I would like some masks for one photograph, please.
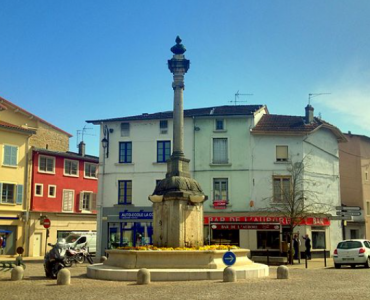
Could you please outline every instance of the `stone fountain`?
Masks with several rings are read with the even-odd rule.
[[[174,101],[173,110],[173,153],[167,163],[167,169],[166,178],[159,183],[149,199],[153,204],[153,245],[160,247],[203,247],[203,203],[207,198],[200,186],[191,176],[189,170],[189,159],[185,158],[183,150],[184,141],[183,136],[184,125],[183,106],[184,74],[188,71],[190,63],[184,56],[186,49],[181,43],[181,39],[177,36],[176,45],[171,48],[173,55],[172,59],[168,60],[168,66],[173,76]],[[227,250],[162,250],[158,251],[144,250],[106,250],[110,257],[102,264],[98,264],[88,267],[87,276],[91,278],[122,281],[127,280],[136,281],[138,269],[145,268],[150,270],[152,281],[203,280],[222,279],[225,266],[222,259]],[[269,272],[268,266],[254,263],[247,257],[251,252],[247,249],[232,249],[237,259],[233,267],[236,271],[238,279],[268,276]]]

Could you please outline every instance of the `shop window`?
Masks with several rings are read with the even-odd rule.
[[[213,230],[211,244],[222,244],[235,245],[239,246],[239,230]]]
[[[319,231],[313,229],[312,232],[312,248],[315,249],[326,249],[325,242],[325,231],[326,230],[322,229]]]
[[[257,248],[260,249],[280,249],[279,241],[279,231],[257,231]]]

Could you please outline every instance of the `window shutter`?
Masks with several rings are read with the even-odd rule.
[[[79,208],[80,211],[84,210],[83,209],[83,204],[84,192],[80,192]]]
[[[17,164],[17,156],[18,148],[16,147],[10,147],[11,149],[11,159],[10,163],[12,166],[16,166]]]
[[[222,138],[219,139],[214,139],[213,144],[213,162],[216,163],[226,163],[228,162],[227,145],[227,139]]]
[[[4,155],[3,164],[6,165],[10,165],[11,163],[11,147],[6,145],[4,145]]]
[[[21,205],[22,205],[23,201],[23,185],[17,185],[17,193],[16,204]]]
[[[2,201],[2,184],[0,181],[0,204]]]
[[[91,210],[96,210],[96,204],[97,194],[95,193],[93,193],[92,196]]]

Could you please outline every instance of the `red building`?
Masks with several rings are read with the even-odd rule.
[[[71,232],[76,231],[96,231],[96,198],[98,186],[98,180],[97,175],[99,159],[94,156],[85,155],[85,144],[81,143],[79,147],[79,153],[50,151],[45,149],[34,148],[32,154],[32,180],[30,214],[30,230],[31,242],[30,249],[33,249],[33,256],[38,256],[44,254],[45,245],[47,236],[45,230],[42,225],[45,218],[50,219],[51,223],[49,235],[49,241],[53,243],[59,238],[63,238]]]

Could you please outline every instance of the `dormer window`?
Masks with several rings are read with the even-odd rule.
[[[168,132],[168,121],[166,120],[160,120],[160,134],[167,134]]]
[[[287,162],[288,160],[288,146],[284,146],[281,145],[277,146],[276,147],[276,161],[279,162]]]

